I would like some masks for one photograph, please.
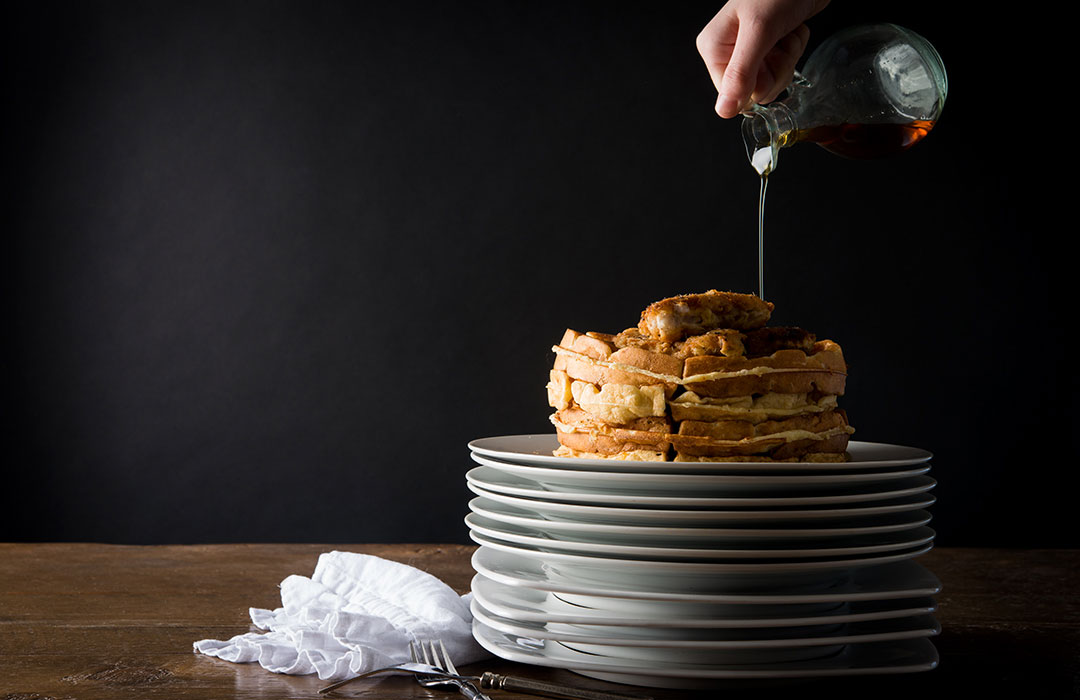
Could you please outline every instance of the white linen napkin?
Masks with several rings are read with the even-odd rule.
[[[456,667],[490,656],[471,636],[470,593],[460,596],[436,577],[407,565],[364,554],[335,551],[321,554],[311,578],[292,574],[280,583],[282,607],[272,611],[253,607],[249,611],[253,624],[266,632],[243,633],[225,641],[207,639],[194,642],[195,651],[232,662],[243,663],[258,662],[266,670],[285,674],[317,674],[321,680],[336,680],[410,659],[409,642],[441,639]]]

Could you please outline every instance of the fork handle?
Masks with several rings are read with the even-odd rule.
[[[459,682],[457,685],[459,691],[462,695],[470,700],[490,700],[487,695],[483,694],[478,688],[471,683],[466,681],[467,682]]]
[[[585,688],[579,688],[527,678],[502,675],[490,672],[484,672],[480,679],[480,687],[485,688],[491,688],[575,700],[652,700],[647,696],[607,692]]]

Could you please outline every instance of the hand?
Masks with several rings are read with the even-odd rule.
[[[797,63],[807,45],[810,32],[804,21],[824,9],[829,0],[729,0],[697,36],[697,48],[703,59],[718,93],[715,110],[723,118],[734,117],[753,103],[765,103],[773,100],[790,84]]]

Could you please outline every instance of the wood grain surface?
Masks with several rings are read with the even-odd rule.
[[[362,552],[406,563],[434,574],[461,593],[467,591],[473,574],[470,563],[471,546],[400,544],[339,545],[289,544],[146,546],[58,543],[0,543],[0,700],[112,700],[134,698],[220,699],[239,698],[314,698],[325,683],[312,676],[289,676],[271,673],[254,664],[233,664],[192,652],[192,642],[206,638],[224,639],[251,629],[249,607],[279,608],[278,583],[290,574],[311,575],[319,554],[333,549]],[[849,695],[871,693],[878,698],[932,698],[954,693],[1008,695],[1016,692],[1032,698],[1072,697],[1080,692],[1080,550],[1017,550],[937,548],[919,560],[944,582],[937,615],[944,632],[933,640],[942,657],[937,670],[915,674],[777,682],[738,682],[724,686],[739,696],[790,698],[794,692],[827,691]],[[529,666],[493,659],[468,670],[490,670],[592,687],[638,692],[658,698],[713,697],[719,693],[630,688],[589,679],[567,671]],[[459,697],[445,691],[421,688],[406,676],[344,686],[333,697],[398,698]],[[492,699],[520,700],[534,696],[492,691]]]

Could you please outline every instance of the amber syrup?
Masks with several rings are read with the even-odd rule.
[[[864,159],[886,157],[906,150],[924,138],[934,126],[934,121],[916,120],[908,123],[886,124],[853,124],[849,123],[816,127],[796,131],[794,141],[807,141],[815,143],[832,152],[849,158]]]

